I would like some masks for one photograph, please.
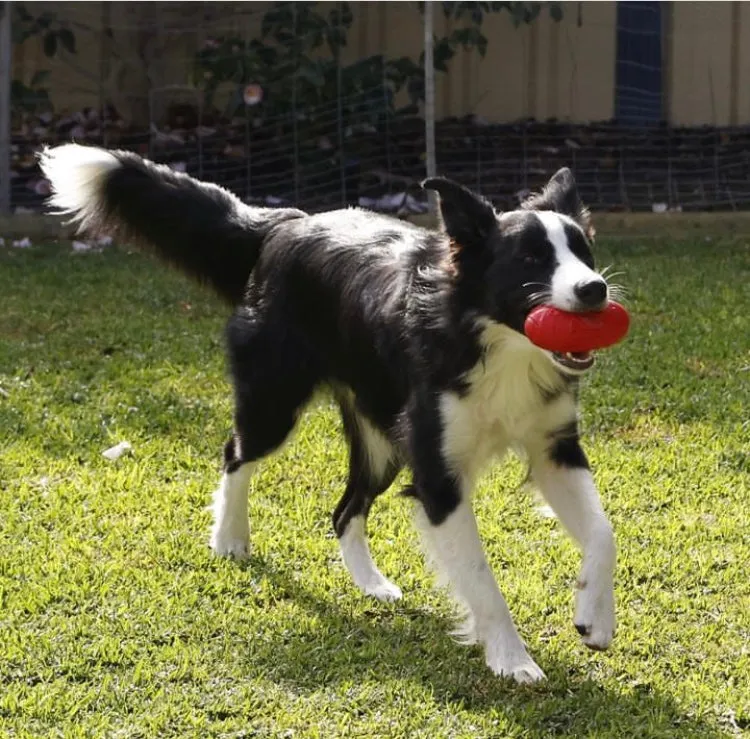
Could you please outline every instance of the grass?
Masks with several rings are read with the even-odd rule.
[[[144,257],[121,250],[74,256],[62,245],[0,251],[0,736],[22,737],[701,737],[741,736],[750,733],[750,420],[750,247],[731,234],[721,241],[622,239],[599,245],[600,262],[625,270],[635,324],[627,342],[603,354],[583,393],[586,444],[620,545],[617,579],[619,631],[611,651],[600,655],[584,650],[572,625],[572,591],[580,556],[555,522],[542,517],[521,487],[524,469],[511,459],[486,476],[475,503],[489,556],[523,636],[550,680],[540,687],[516,688],[488,674],[479,649],[458,646],[447,637],[451,609],[432,588],[409,519],[409,503],[394,495],[381,497],[373,513],[372,545],[377,562],[406,592],[403,601],[393,606],[370,601],[356,592],[340,563],[329,517],[345,482],[346,466],[338,420],[324,400],[307,415],[294,442],[264,468],[251,494],[252,558],[244,565],[213,558],[207,549],[208,499],[220,472],[220,449],[230,429],[230,394],[220,346],[225,309],[202,290]],[[134,453],[111,463],[100,452],[126,438]]]

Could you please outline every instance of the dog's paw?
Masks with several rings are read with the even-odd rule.
[[[581,636],[584,644],[589,648],[600,651],[606,650],[610,645],[613,639],[615,631],[615,612],[614,595],[611,587],[596,588],[592,585],[586,585],[578,591],[576,599],[576,611],[574,619],[575,628]]]
[[[219,529],[212,531],[210,539],[210,547],[217,556],[233,558],[237,560],[243,560],[247,558],[249,554],[249,531],[228,531]]]
[[[532,684],[541,682],[546,680],[546,675],[534,661],[528,658],[528,662],[524,664],[514,667],[512,674],[512,679],[519,684]]]
[[[523,643],[514,632],[512,635],[506,634],[504,638],[499,638],[486,642],[486,663],[493,673],[501,677],[510,679],[520,684],[527,684],[539,682],[546,679],[545,674],[529,655]]]
[[[369,584],[363,588],[365,594],[384,602],[392,602],[400,600],[403,596],[401,589],[396,585],[383,577],[379,582]]]
[[[519,684],[531,684],[540,682],[546,680],[546,675],[528,654],[525,650],[523,653],[514,655],[513,657],[502,659],[491,659],[488,657],[487,663],[493,673],[501,677],[513,680]]]
[[[402,599],[402,592],[400,588],[385,577],[374,564],[370,558],[369,553],[366,549],[362,552],[353,552],[364,556],[347,556],[348,551],[342,547],[343,561],[354,583],[360,591],[381,601],[388,602],[396,601]]]

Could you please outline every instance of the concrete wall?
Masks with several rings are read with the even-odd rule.
[[[543,11],[532,25],[515,28],[506,13],[487,17],[482,28],[490,43],[484,59],[476,52],[460,52],[451,63],[450,75],[437,74],[436,102],[439,116],[476,114],[491,121],[510,121],[528,117],[581,121],[610,119],[614,112],[616,35],[616,2],[564,2],[564,19],[557,24]],[[189,3],[57,2],[53,11],[75,23],[79,53],[64,60],[46,59],[38,42],[29,42],[13,51],[16,74],[28,81],[37,69],[51,70],[50,86],[56,108],[76,110],[110,96],[124,113],[143,114],[150,85],[192,84],[192,55],[207,36],[235,30],[249,39],[257,34],[265,3]],[[721,125],[750,123],[750,7],[744,3],[716,2],[681,2],[664,4],[668,21],[665,36],[665,106],[673,123]],[[412,2],[351,2],[354,18],[344,59],[348,60],[376,53],[417,58],[423,47],[422,15]],[[439,3],[435,3],[436,34],[441,35],[450,30]],[[49,3],[26,3],[33,12],[51,9]],[[114,38],[106,38],[101,30],[106,24],[115,29]],[[203,20],[202,13],[209,7],[214,19]]]

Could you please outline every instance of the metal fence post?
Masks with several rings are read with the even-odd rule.
[[[343,115],[342,65],[341,62],[341,49],[338,38],[335,50],[337,96],[337,131],[340,177],[340,203],[342,208],[346,207],[348,202],[347,195],[346,162],[344,136]],[[336,8],[336,31],[341,34],[342,3],[340,1]]]
[[[424,53],[425,75],[425,134],[426,156],[426,171],[427,177],[433,177],[437,175],[436,162],[435,139],[435,94],[433,48],[433,0],[427,0],[424,4]],[[429,210],[432,215],[437,215],[437,197],[435,191],[428,191]]]
[[[11,182],[10,178],[11,168],[11,88],[12,66],[11,21],[11,2],[1,2],[0,7],[0,215],[9,215],[11,211]]]
[[[299,149],[298,126],[297,99],[297,82],[298,78],[297,69],[293,74],[292,99],[292,124],[294,160],[294,207],[300,207],[300,162]],[[297,14],[297,3],[292,1],[293,30],[294,38],[296,66],[298,67],[299,63],[299,42],[297,26],[298,15]]]

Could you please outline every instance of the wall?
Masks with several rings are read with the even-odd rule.
[[[450,75],[437,74],[436,107],[439,117],[475,114],[492,121],[511,121],[529,117],[581,121],[609,119],[614,113],[616,35],[616,2],[564,2],[564,19],[556,24],[544,10],[532,25],[515,28],[506,13],[488,16],[482,29],[490,43],[484,59],[476,51],[459,53],[452,62]],[[251,39],[259,30],[262,13],[268,3],[189,3],[55,2],[54,11],[75,24],[79,53],[63,61],[45,58],[38,41],[13,49],[16,74],[28,81],[37,69],[51,70],[49,85],[56,108],[75,110],[111,97],[121,111],[142,116],[147,113],[150,87],[192,83],[192,55],[208,36],[234,30]],[[716,2],[664,3],[667,20],[665,39],[665,103],[672,123],[722,125],[750,123],[750,8],[744,3]],[[422,16],[413,2],[351,2],[354,18],[344,59],[349,60],[376,53],[417,58],[423,47]],[[439,4],[435,3],[435,32],[441,35],[450,29]],[[49,10],[50,3],[26,3],[32,11]],[[101,32],[107,24],[115,30],[111,40]],[[115,61],[111,48],[116,48],[119,61]]]
[[[614,108],[614,65],[615,3],[585,3],[563,2],[564,18],[559,24],[551,19],[545,9],[532,25],[515,28],[507,12],[486,16],[482,29],[489,42],[487,54],[483,59],[477,51],[459,53],[451,63],[451,75],[437,74],[436,106],[439,116],[475,114],[494,121],[507,121],[528,117],[597,120],[611,118]],[[365,55],[382,51],[393,56],[410,55],[416,58],[423,48],[422,16],[411,2],[388,3],[369,2],[354,4],[356,30],[352,35],[353,48],[350,53]],[[438,36],[448,33],[452,28],[444,17],[439,3],[435,3],[435,31]]]
[[[675,3],[672,8],[672,37],[670,59],[670,81],[668,110],[672,121],[679,124],[729,125],[731,87],[730,83],[731,31],[732,10],[729,2],[698,2],[693,3]],[[749,108],[744,113],[744,119],[748,120]],[[743,95],[747,99],[745,107],[750,103],[750,96]]]

